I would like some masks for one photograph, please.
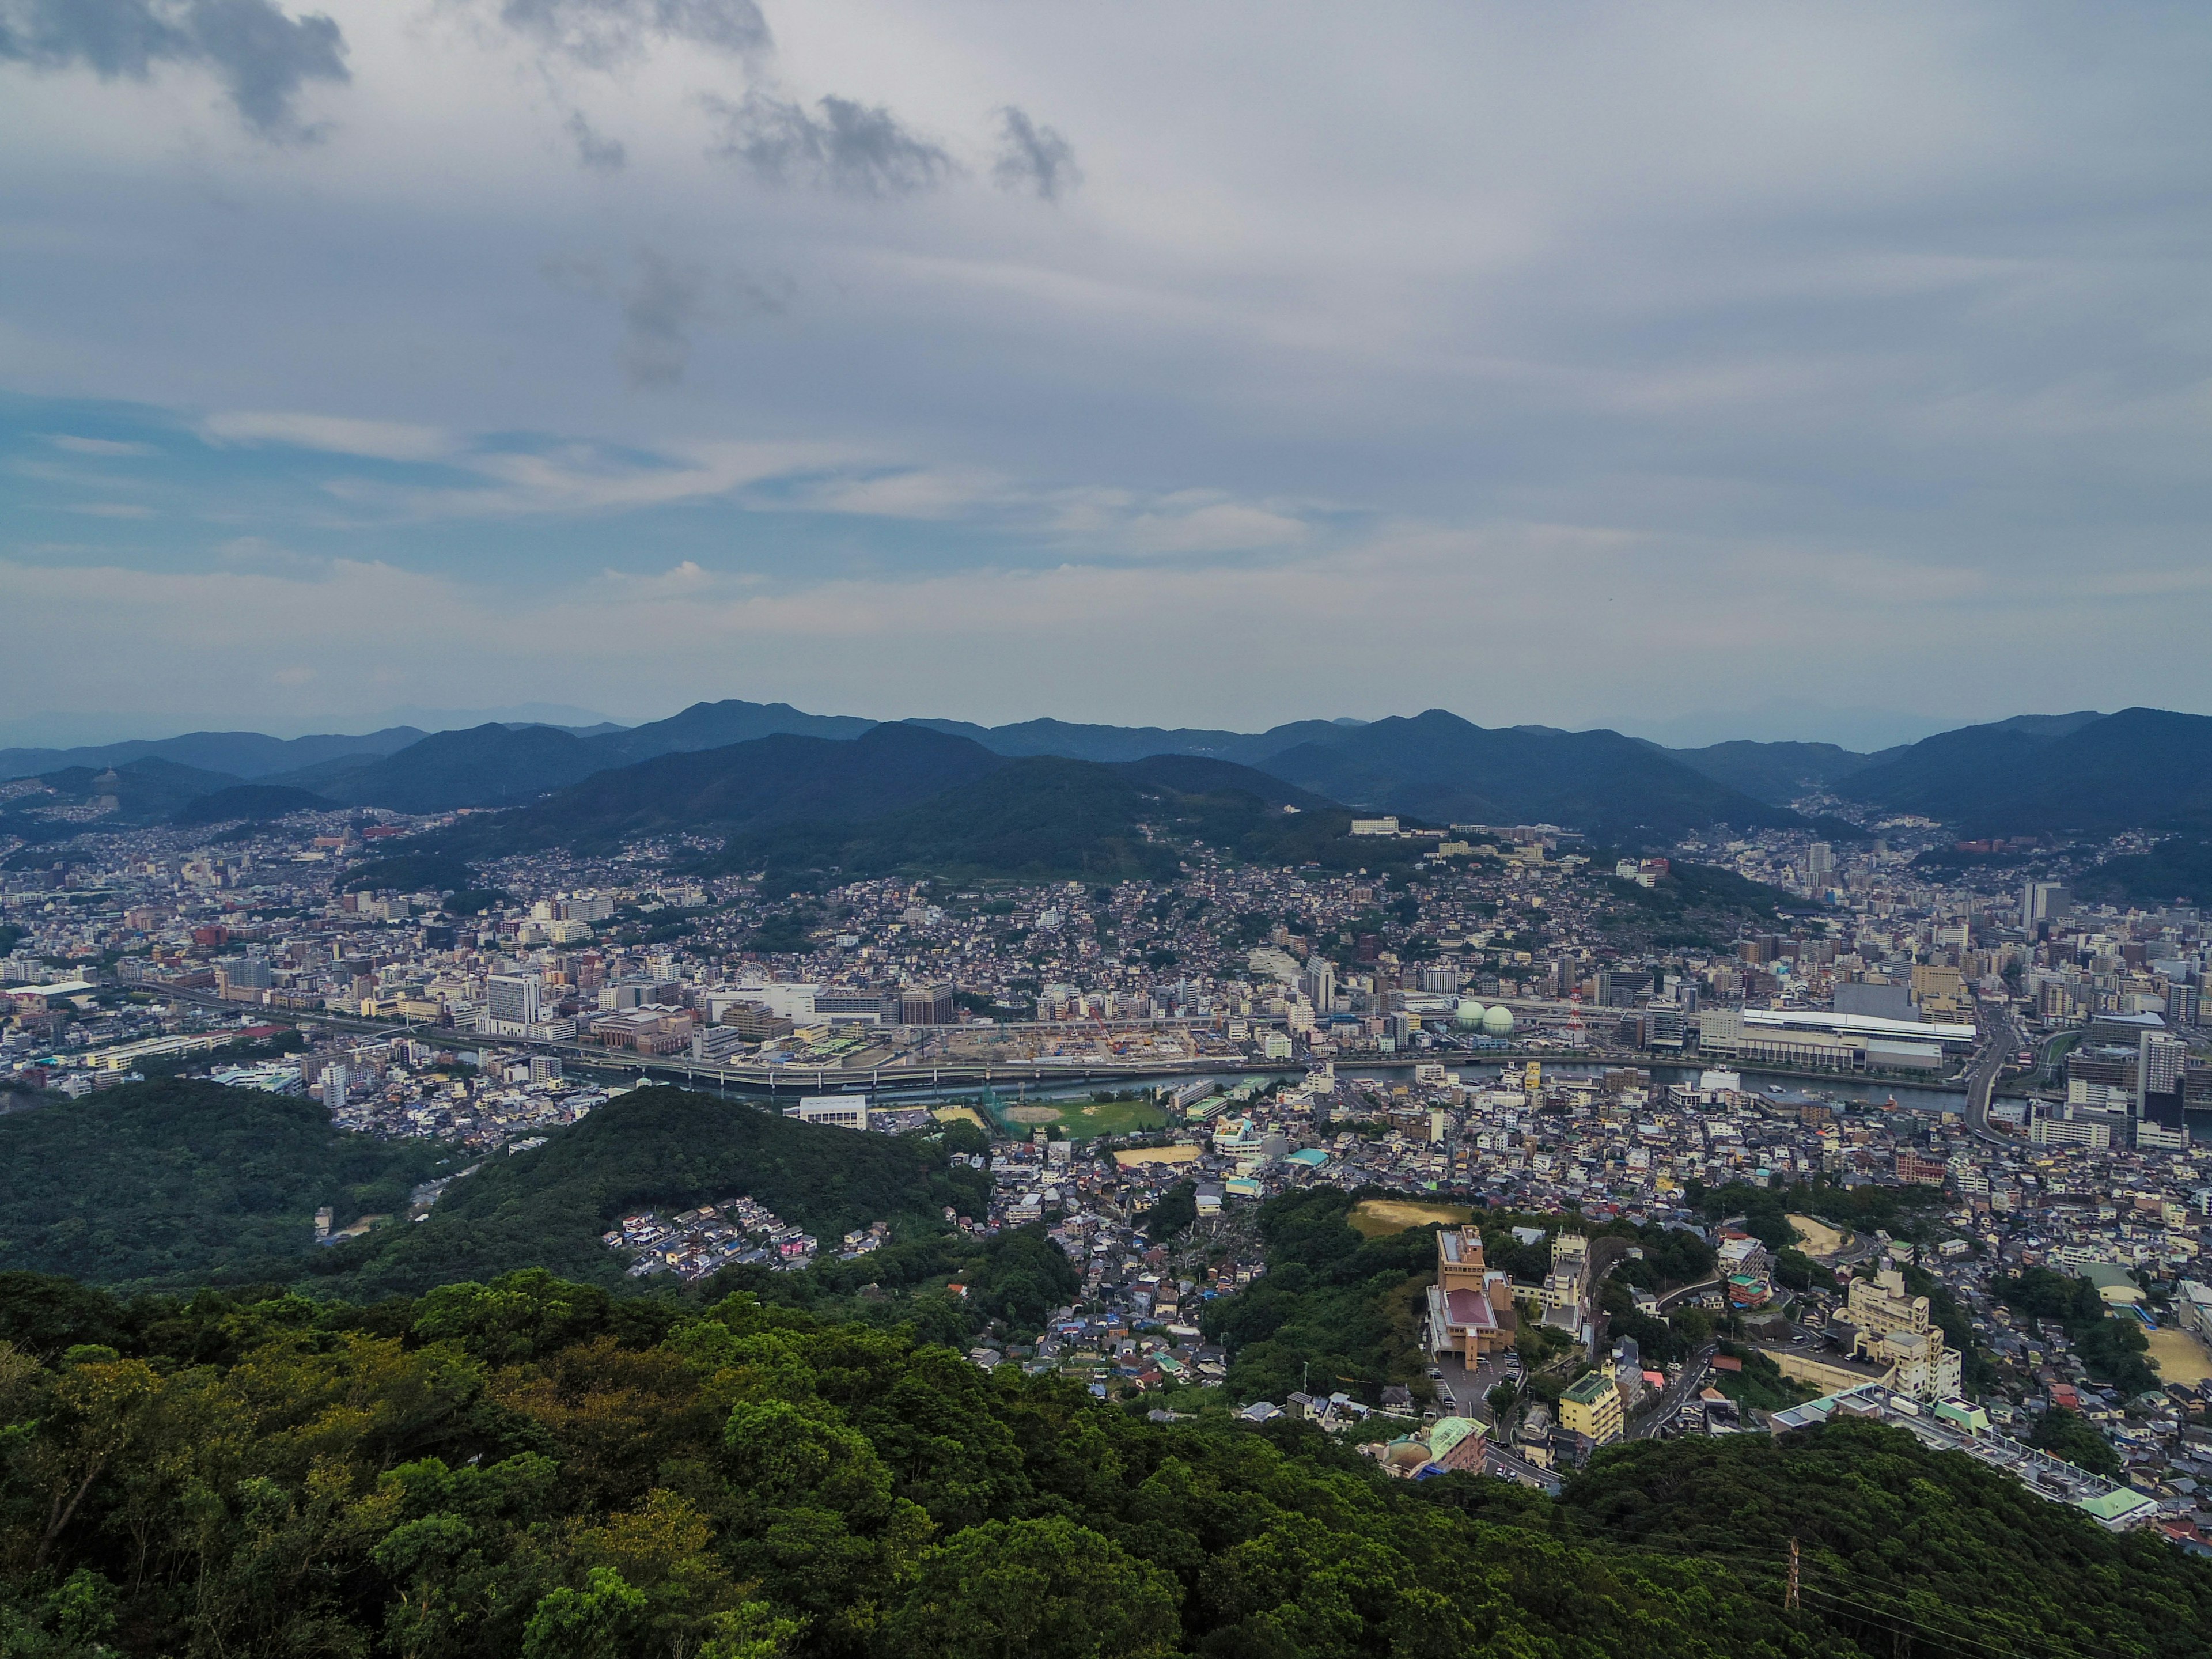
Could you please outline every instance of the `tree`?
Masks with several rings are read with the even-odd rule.
[[[1144,1659],[1172,1652],[1180,1636],[1176,1585],[1168,1574],[1131,1556],[1097,1533],[1063,1518],[970,1527],[923,1557],[916,1589],[889,1624],[890,1650],[915,1659]]]
[[[1777,1281],[1789,1288],[1801,1291],[1809,1290],[1816,1281],[1832,1279],[1825,1269],[1800,1250],[1792,1248],[1783,1250],[1777,1258],[1774,1276]]]
[[[1709,1310],[1694,1305],[1681,1305],[1671,1315],[1669,1322],[1680,1340],[1692,1351],[1711,1340],[1714,1331],[1714,1322]]]
[[[2062,1407],[2055,1407],[2043,1413],[2027,1438],[2028,1443],[2091,1472],[2116,1479],[2124,1468],[2118,1455],[2102,1433],[2079,1413]]]
[[[522,1659],[626,1659],[646,1630],[647,1597],[611,1568],[592,1568],[586,1589],[580,1591],[563,1586],[540,1599],[525,1630]]]

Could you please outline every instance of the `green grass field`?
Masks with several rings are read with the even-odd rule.
[[[999,1103],[994,1113],[1005,1133],[1025,1136],[1043,1127],[1053,1139],[1085,1139],[1103,1134],[1119,1135],[1142,1133],[1166,1127],[1170,1120],[1164,1111],[1150,1101],[1070,1099]]]

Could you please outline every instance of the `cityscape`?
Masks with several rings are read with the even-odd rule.
[[[981,0],[0,0],[0,1659],[2202,1659],[2212,1641],[2212,21],[2199,9],[1634,3],[1011,6]]]
[[[2129,833],[2039,860],[2027,878],[1925,817],[1863,813],[1820,828],[1691,832],[1660,851],[1618,855],[1576,830],[1347,817],[1344,866],[1261,864],[1194,841],[1171,878],[1100,881],[894,875],[784,892],[764,875],[714,873],[696,838],[485,859],[459,888],[390,883],[469,813],[311,810],[190,826],[119,823],[113,771],[76,806],[67,776],[9,785],[18,821],[76,832],[52,865],[24,838],[6,884],[9,1101],[86,1097],[157,1074],[315,1102],[345,1133],[459,1147],[466,1166],[416,1188],[405,1214],[318,1221],[330,1244],[422,1219],[487,1159],[526,1156],[625,1095],[668,1082],[848,1134],[932,1137],[968,1125],[988,1199],[941,1219],[961,1239],[1041,1227],[1080,1279],[1031,1328],[996,1320],[966,1343],[975,1364],[1076,1377],[1091,1394],[1317,1420],[1400,1475],[1468,1468],[1547,1488],[1614,1440],[1781,1431],[1836,1410],[1875,1418],[1976,1456],[2110,1526],[2148,1525],[2194,1548],[2212,1522],[2196,1497],[2212,1465],[2212,1297],[2197,1260],[2212,1211],[2212,1161],[2191,1127],[2212,1109],[2212,1060],[2199,1024],[2207,940],[2197,906],[2093,902],[2068,886],[2146,844]],[[1417,1375],[1272,1397],[1206,1311],[1262,1279],[1267,1206],[1328,1192],[1484,1247],[1471,1216],[1522,1217],[1519,1269],[1444,1279],[1420,1322]],[[611,1218],[600,1243],[629,1279],[705,1284],[732,1267],[789,1273],[860,1262],[897,1237],[888,1215],[826,1239],[738,1192]],[[1693,1279],[1601,1269],[1613,1224],[1693,1239]],[[1731,902],[1655,938],[1650,904],[1720,872]],[[2070,1413],[2103,1449],[2089,1470],[2037,1447],[2038,1427]],[[1771,1194],[1833,1193],[1833,1219],[1783,1210]]]

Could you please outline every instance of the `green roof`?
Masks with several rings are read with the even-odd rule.
[[[2075,1505],[2100,1521],[2111,1521],[2146,1507],[2155,1507],[2155,1501],[2146,1495],[2124,1487],[2116,1487],[2097,1497],[2075,1500]]]
[[[1601,1371],[1595,1371],[1578,1381],[1564,1391],[1562,1397],[1582,1405],[1593,1404],[1605,1394],[1615,1391],[1613,1378]]]

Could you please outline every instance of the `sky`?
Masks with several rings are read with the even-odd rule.
[[[1449,708],[1484,725],[1607,726],[1677,742],[1795,736],[1874,746],[1983,718],[2139,703],[2211,712],[2212,15],[2191,5],[1577,3],[1041,5],[1007,0],[0,0],[0,740],[81,740],[191,729],[356,730],[392,709],[556,707],[634,721],[732,696],[830,713],[1235,726]]]

